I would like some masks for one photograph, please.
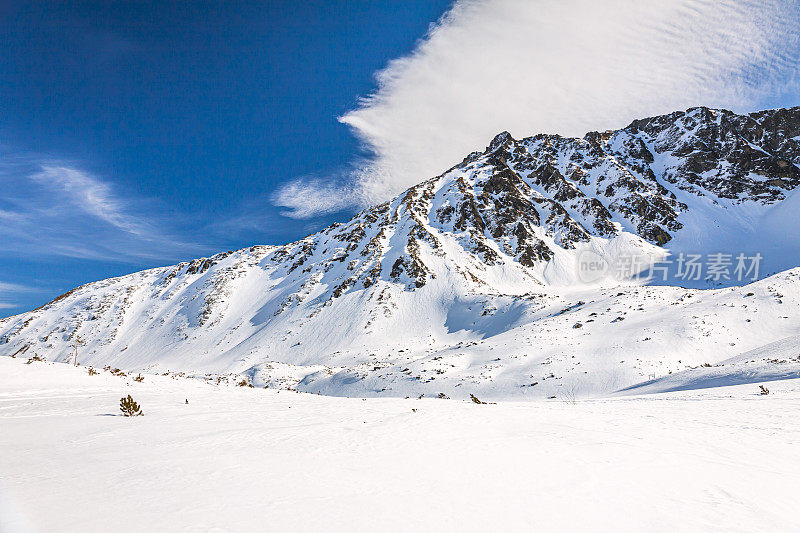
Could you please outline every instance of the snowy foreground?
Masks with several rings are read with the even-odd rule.
[[[362,400],[232,386],[215,386],[196,380],[147,375],[142,383],[103,372],[89,377],[86,368],[0,357],[0,531],[241,531],[301,529],[332,530],[544,530],[755,531],[796,530],[800,525],[800,444],[800,379],[766,382],[772,394],[759,397],[756,384],[600,400],[517,402],[481,405],[456,400],[383,398]],[[119,397],[129,394],[140,403],[146,416],[134,418],[117,417]]]

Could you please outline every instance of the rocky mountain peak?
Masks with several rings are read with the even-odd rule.
[[[503,131],[494,137],[490,143],[487,149],[488,153],[494,151],[501,146],[507,146],[515,142],[515,141],[509,132]]]
[[[587,133],[582,139],[542,134],[517,140],[505,131],[494,138],[486,150],[474,152],[448,170],[409,189],[388,202],[363,210],[346,223],[336,224],[296,242],[280,246],[259,246],[85,285],[32,312],[0,320],[0,354],[31,350],[64,358],[76,334],[87,340],[87,354],[93,362],[114,361],[117,366],[142,360],[184,364],[190,353],[194,368],[215,367],[228,356],[238,372],[267,359],[304,366],[317,365],[322,373],[339,364],[369,364],[371,350],[380,351],[371,341],[388,328],[424,347],[459,336],[460,328],[488,335],[508,330],[540,302],[564,302],[560,291],[581,287],[576,260],[588,251],[609,264],[621,257],[640,257],[649,262],[680,251],[697,252],[719,246],[738,247],[773,242],[778,260],[773,271],[800,264],[800,244],[793,246],[785,226],[799,207],[794,192],[800,182],[800,107],[741,115],[724,110],[696,108],[635,121],[620,130]]]

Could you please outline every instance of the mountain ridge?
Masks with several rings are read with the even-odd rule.
[[[793,215],[800,175],[800,107],[741,114],[700,107],[634,121],[623,129],[588,133],[582,139],[543,134],[516,140],[507,131],[496,135],[484,151],[473,152],[452,168],[409,189],[390,201],[365,209],[347,221],[283,246],[257,246],[83,285],[33,311],[0,320],[0,355],[35,353],[57,360],[67,360],[76,335],[86,340],[84,362],[151,371],[233,372],[246,374],[253,382],[337,394],[411,394],[448,380],[447,394],[457,394],[459,387],[496,396],[521,394],[494,374],[510,373],[513,379],[536,381],[530,369],[555,356],[544,348],[528,347],[522,340],[531,327],[551,324],[599,299],[601,292],[620,285],[634,300],[656,292],[664,299],[696,297],[690,288],[640,286],[639,279],[607,279],[587,285],[578,267],[583,254],[591,253],[610,264],[622,257],[634,257],[646,267],[682,251],[708,252],[715,246],[730,252],[781,251],[766,255],[765,271],[778,273],[800,264],[800,246],[784,228]],[[505,336],[530,361],[522,372],[508,362],[494,366],[481,358],[440,369],[435,362],[468,343],[490,344]],[[632,386],[636,371],[626,366],[609,371],[621,385]],[[660,357],[676,372],[686,356],[681,350]],[[579,388],[593,394],[613,392],[587,379]],[[791,330],[766,325],[764,344]],[[796,273],[779,279],[784,292],[794,294]],[[534,397],[553,392],[552,386],[538,386]],[[419,373],[409,380],[406,371],[417,363]],[[561,377],[576,376],[574,367],[566,366]],[[591,317],[576,314],[582,329]],[[772,240],[757,238],[774,232]],[[435,379],[423,379],[422,369]]]

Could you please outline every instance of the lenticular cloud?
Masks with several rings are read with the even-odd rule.
[[[592,1],[466,0],[456,3],[409,56],[394,60],[377,75],[378,89],[340,119],[355,131],[375,157],[352,177],[363,204],[380,201],[459,162],[467,153],[485,146],[495,133],[506,130],[519,137],[541,132],[582,136],[586,131],[622,127],[632,119],[700,105],[750,111],[778,100],[798,88],[800,14],[795,1],[629,0]]]

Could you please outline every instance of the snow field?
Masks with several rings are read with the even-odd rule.
[[[457,400],[380,398],[363,400],[241,387],[209,385],[196,380],[147,375],[141,384],[103,372],[92,377],[81,367],[0,357],[0,531],[111,531],[376,530],[514,530],[785,531],[800,527],[797,503],[800,473],[796,444],[800,438],[800,379],[767,383],[772,394],[759,397],[755,384],[667,394],[581,401],[502,402],[484,406]],[[141,404],[144,417],[117,417],[119,397],[129,394]]]

